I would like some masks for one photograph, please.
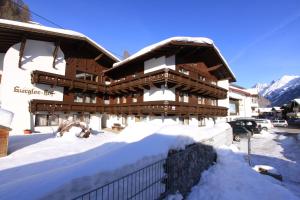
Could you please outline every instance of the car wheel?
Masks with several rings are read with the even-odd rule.
[[[268,128],[267,127],[263,127],[262,130],[267,131],[268,131]]]
[[[235,141],[240,142],[240,136],[239,135],[235,135],[234,138]]]

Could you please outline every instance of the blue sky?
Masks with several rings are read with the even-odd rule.
[[[224,1],[218,0],[205,1],[197,0],[193,1],[165,0],[151,0],[147,1],[129,0],[125,1],[117,0],[88,0],[84,1],[64,0],[38,1],[34,0],[24,0],[33,11],[51,20],[65,28],[82,32],[118,56],[122,56],[124,49],[132,54],[146,46],[172,36],[197,36],[212,38],[228,62],[237,79],[237,84],[246,87],[250,87],[258,82],[269,82],[284,75],[300,75],[300,0],[228,0]],[[33,15],[33,19],[45,25],[52,25]]]

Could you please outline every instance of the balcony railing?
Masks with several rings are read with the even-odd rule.
[[[64,112],[72,112],[70,111],[79,112],[89,112],[93,113],[98,112],[104,112],[104,106],[94,105],[96,104],[82,103],[67,103],[60,101],[39,100],[38,100],[31,100],[29,106],[29,111],[33,113],[40,111],[50,112],[55,112],[59,111]]]
[[[153,114],[164,115],[198,115],[206,117],[213,116],[227,116],[227,108],[223,107],[199,104],[193,105],[186,103],[182,103],[166,101],[156,101],[150,102],[121,104],[101,105],[102,106],[83,103],[74,103],[70,104],[58,101],[36,100],[32,100],[30,103],[30,112],[36,112],[41,111],[52,112],[57,111],[68,112],[72,111],[83,112],[103,112],[111,114],[136,114],[140,115],[145,114],[149,115]]]
[[[211,97],[222,99],[226,98],[227,94],[227,90],[211,83],[207,81],[199,80],[184,74],[171,69],[163,69],[148,73],[138,77],[131,77],[124,80],[116,81],[111,84],[108,90],[111,93],[124,93],[130,91],[134,91],[138,89],[143,89],[147,86],[148,87],[157,83],[167,84],[172,83],[174,87],[180,90],[186,91],[190,91],[201,94]]]
[[[152,102],[135,103],[127,104],[114,104],[109,107],[105,107],[105,111],[108,113],[117,114],[152,114],[175,115],[186,115],[190,114],[194,115],[211,116],[227,116],[227,108],[223,107],[207,105],[197,104],[198,105],[193,105],[186,103],[182,103],[166,101],[154,101]]]
[[[80,89],[84,91],[103,92],[105,91],[105,87],[103,84],[92,81],[83,80],[77,79],[73,79],[65,77],[65,76],[36,70],[32,72],[31,82],[34,84],[34,83],[45,84],[56,86],[67,87],[71,89],[75,88],[76,89]]]

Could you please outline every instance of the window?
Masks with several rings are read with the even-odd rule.
[[[83,103],[84,99],[84,97],[82,93],[74,93],[74,102],[79,103]]]
[[[105,104],[107,104],[105,105],[110,104],[109,98],[110,97],[106,95],[103,97],[104,103]]]
[[[119,104],[120,104],[120,97],[116,97],[116,103]]]
[[[137,98],[138,96],[135,92],[132,96],[132,102],[135,103],[137,102]]]
[[[202,81],[205,81],[206,79],[204,76],[200,75],[198,75],[198,79]]]
[[[183,68],[180,68],[179,71],[181,73],[186,74],[184,75],[189,75],[189,71]]]
[[[122,103],[127,103],[127,100],[125,96],[123,96],[122,99]]]
[[[96,95],[94,94],[88,94],[78,93],[74,93],[74,102],[79,103],[96,103]]]
[[[188,93],[184,92],[183,92],[179,94],[179,102],[183,102],[188,103],[189,101],[189,97]]]
[[[58,126],[59,122],[59,118],[58,115],[54,115],[40,114],[36,114],[35,119],[35,126]]]
[[[51,126],[55,126],[59,125],[59,119],[58,115],[48,115],[48,125]]]
[[[217,100],[215,99],[211,99],[211,105],[213,106],[217,106]]]
[[[205,98],[200,96],[198,96],[198,104],[205,104]]]
[[[98,82],[98,76],[93,74],[80,71],[76,71],[76,79],[86,80],[91,81]]]
[[[230,99],[229,102],[229,107],[230,115],[237,115],[239,111],[239,101],[234,99]]]

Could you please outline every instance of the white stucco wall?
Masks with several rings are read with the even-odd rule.
[[[228,94],[226,99],[222,99],[218,100],[218,106],[221,106],[229,108],[229,96]],[[218,81],[217,84],[218,86],[223,88],[227,90],[229,90],[229,81],[227,80],[220,80],[222,81]],[[229,110],[228,113],[229,115]]]
[[[158,58],[153,58],[144,62],[144,72],[145,74],[151,72],[166,68],[167,68],[175,70],[175,55],[168,57],[163,56]]]
[[[34,122],[33,119],[28,110],[30,99],[37,99],[52,100],[63,101],[63,87],[52,87],[48,85],[38,84],[35,85],[31,84],[31,72],[34,70],[39,70],[64,75],[66,65],[63,52],[59,49],[56,61],[56,68],[52,68],[53,58],[54,44],[50,42],[37,41],[33,40],[27,40],[22,61],[21,69],[18,67],[20,43],[16,44],[9,48],[4,57],[2,79],[1,83],[2,101],[2,107],[15,113],[15,115],[12,124],[13,132],[21,132],[25,129],[31,129]],[[51,94],[44,91],[49,91],[54,92]]]
[[[144,89],[144,93],[143,96],[144,102],[151,101],[159,101],[163,100],[174,101],[176,100],[175,89],[173,88],[165,88],[164,84],[163,86],[162,84],[161,88],[151,87],[150,90],[148,90]]]
[[[233,119],[239,117],[252,117],[252,98],[251,96],[247,96],[236,92],[230,91],[229,93],[229,97],[231,98],[238,99],[239,101],[239,111],[238,115],[231,115],[230,117]]]

